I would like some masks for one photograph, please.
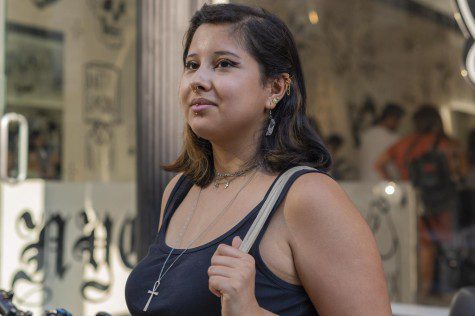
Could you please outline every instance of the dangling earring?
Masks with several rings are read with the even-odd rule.
[[[269,114],[270,122],[267,129],[266,136],[268,136],[272,135],[275,125],[275,121],[273,117],[272,116],[272,110],[269,110]],[[273,98],[272,101],[275,105],[276,104],[280,101],[279,98]]]
[[[276,123],[273,117],[272,116],[271,110],[270,109],[269,114],[270,121],[267,129],[266,136],[268,136],[272,135],[274,128]]]

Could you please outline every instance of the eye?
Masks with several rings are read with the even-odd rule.
[[[187,69],[194,70],[198,68],[198,64],[195,62],[193,61],[189,61],[185,63],[185,68]]]
[[[237,64],[236,63],[226,59],[225,59],[218,61],[218,62],[215,68],[226,68],[233,67]]]

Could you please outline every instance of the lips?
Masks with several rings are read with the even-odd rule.
[[[203,98],[196,98],[191,101],[191,106],[202,105],[211,105],[216,106],[217,104],[207,99]]]
[[[196,113],[206,110],[213,107],[217,106],[217,104],[207,99],[203,98],[199,98],[197,99],[193,99],[191,103],[191,110],[195,112]]]
[[[204,104],[200,105],[195,105],[191,106],[191,110],[195,112],[200,112],[211,108],[215,106],[214,105],[208,104]]]

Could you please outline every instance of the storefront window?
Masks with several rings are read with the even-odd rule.
[[[18,309],[31,311],[35,315],[42,315],[48,310],[63,307],[75,315],[94,315],[102,310],[117,315],[125,313],[126,308],[123,296],[124,283],[137,258],[134,241],[136,210],[136,144],[137,0],[7,0],[0,3],[6,10],[0,10],[5,37],[3,42],[0,68],[5,67],[5,96],[0,88],[0,117],[8,132],[1,131],[0,166],[7,160],[7,172],[2,168],[0,174],[0,289],[14,292],[13,302]],[[27,165],[26,179],[20,177],[23,165]],[[28,142],[22,142],[26,125]]]
[[[172,86],[178,82],[181,64],[175,39],[179,29],[185,26],[198,1],[188,1],[182,6],[168,6],[171,2],[119,0],[5,0],[4,47],[5,88],[0,114],[19,113],[28,120],[27,181],[12,184],[7,181],[0,182],[0,281],[3,288],[17,290],[17,304],[41,312],[48,306],[64,305],[78,315],[92,315],[101,309],[120,314],[126,310],[123,295],[125,279],[137,261],[136,247],[137,106],[168,122],[162,126],[147,127],[161,155],[172,161],[176,155],[157,139],[165,134],[178,145],[181,141],[170,127],[183,124],[182,118],[165,107],[177,107],[178,101],[171,96]],[[229,2],[261,7],[277,15],[287,24],[294,35],[303,67],[307,91],[307,111],[313,125],[332,154],[334,163],[332,173],[363,215],[374,235],[381,255],[392,303],[431,305],[447,308],[455,292],[463,287],[475,285],[475,94],[475,84],[470,82],[470,69],[462,67],[469,59],[467,40],[471,30],[462,31],[450,0],[225,0],[212,2]],[[8,135],[8,176],[15,177],[19,172],[19,125],[11,124]],[[147,86],[149,95],[137,91],[137,69],[149,69],[154,82]],[[138,20],[137,7],[141,4],[158,16],[144,25]],[[143,35],[142,48],[156,40],[150,51],[137,56],[137,39]],[[144,181],[143,194],[160,188]],[[157,155],[157,148],[147,148],[142,155]],[[170,17],[183,9],[183,16],[173,21]],[[152,176],[163,176],[156,167]],[[142,104],[137,104],[137,95],[143,97]],[[141,35],[136,25],[142,25]],[[145,66],[136,64],[141,59]]]
[[[28,178],[34,178],[76,181],[126,181],[135,179],[136,142],[135,137],[136,87],[135,82],[136,62],[136,5],[135,1],[17,1],[11,0],[7,2],[6,27],[6,112],[15,112],[25,116],[29,124]],[[15,174],[15,155],[12,155],[10,173]],[[14,152],[16,140],[13,132],[11,143]]]
[[[463,77],[468,75],[461,67],[466,40],[455,19],[451,1],[420,0],[416,1],[376,0],[336,1],[331,0],[301,1],[267,1],[237,0],[231,2],[262,7],[277,15],[285,21],[295,36],[303,66],[308,96],[308,112],[333,155],[334,161],[333,176],[338,179],[362,212],[376,237],[383,261],[392,301],[447,306],[456,290],[463,286],[475,285],[475,271],[473,242],[474,220],[473,162],[475,119],[475,88]],[[442,156],[442,163],[432,163],[432,167],[447,165],[436,172],[427,170],[428,160]],[[382,175],[378,168],[384,154],[389,162]],[[439,188],[426,191],[430,181]],[[424,130],[424,137],[416,138],[417,130]],[[429,177],[440,176],[442,180]]]

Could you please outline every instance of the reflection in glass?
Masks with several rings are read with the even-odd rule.
[[[6,77],[7,83],[6,112],[16,112],[24,115],[28,120],[30,128],[29,178],[54,179],[77,181],[127,181],[135,179],[135,61],[136,31],[135,22],[136,2],[123,0],[45,1],[11,1],[7,2],[6,45]]]

